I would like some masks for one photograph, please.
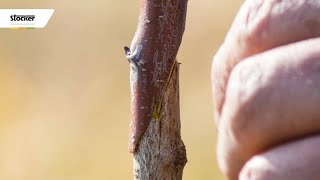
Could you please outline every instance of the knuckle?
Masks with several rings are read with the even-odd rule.
[[[229,81],[228,81],[225,107],[226,105],[226,111],[223,112],[226,117],[225,122],[226,120],[233,138],[239,142],[245,141],[247,139],[249,131],[254,127],[255,120],[259,119],[254,117],[256,117],[261,105],[261,93],[263,89],[264,83],[263,77],[264,79],[263,73],[260,69],[259,64],[255,59],[248,58],[241,62],[235,67],[231,73]]]
[[[247,9],[246,18],[244,23],[244,27],[243,38],[245,42],[255,45],[256,48],[258,48],[257,51],[259,51],[259,48],[263,48],[262,45],[265,44],[270,36],[270,28],[267,27],[271,24],[270,23],[272,14],[272,9],[273,9],[282,1],[280,0],[252,0],[248,2]],[[265,43],[260,43],[263,42]]]
[[[258,92],[261,82],[263,74],[263,73],[256,59],[252,58],[247,58],[241,62],[232,70],[228,84],[228,90],[234,98],[237,98],[237,102],[241,105],[246,104],[245,102],[250,101],[252,96]]]
[[[236,173],[236,169],[237,168],[233,167],[237,165],[237,161],[235,159],[234,160],[232,155],[231,157],[228,151],[225,147],[217,146],[217,160],[219,168],[222,173],[223,174],[230,179],[234,179],[234,177]]]
[[[242,169],[239,176],[239,180],[244,180],[255,179],[264,180],[277,179],[277,175],[273,168],[270,166],[267,160],[261,157],[257,156],[255,156],[245,164],[245,165]]]
[[[225,177],[230,177],[231,175],[230,176],[231,172],[232,174],[231,167],[227,165],[226,160],[224,159],[219,158],[219,155],[218,158],[218,164],[219,168],[223,175],[227,176]]]
[[[249,44],[251,48],[255,48],[256,52],[263,50],[309,38],[320,36],[320,22],[318,19],[318,13],[320,9],[320,1],[301,1],[297,2],[292,0],[251,0],[247,2],[246,9],[246,17],[243,21],[243,27],[242,36],[244,43]]]
[[[211,75],[212,89],[214,96],[214,105],[217,117],[218,117],[221,112],[222,107],[223,105],[225,92],[225,88],[227,81],[228,73],[229,73],[226,67],[228,63],[228,59],[226,56],[226,49],[224,44],[223,43],[214,57],[212,62]],[[217,121],[219,120],[215,118],[216,122]]]

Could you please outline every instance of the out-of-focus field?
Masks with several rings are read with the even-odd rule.
[[[130,110],[129,81],[129,67],[122,48],[130,43],[135,31],[139,7],[139,1],[94,0],[88,1],[56,0],[0,0],[0,8],[54,8],[55,12],[46,29],[30,30],[14,30],[0,29],[0,170],[0,180],[121,180],[132,179],[132,156],[127,151],[127,142]],[[215,156],[216,130],[214,126],[212,108],[212,98],[210,84],[210,67],[212,57],[221,43],[234,16],[242,1],[208,0],[190,0],[189,5],[186,31],[177,60],[182,62],[180,75],[182,135],[187,148],[188,162],[184,172],[184,180],[199,180],[224,179],[217,167]]]

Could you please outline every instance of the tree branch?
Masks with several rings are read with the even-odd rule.
[[[185,147],[181,139],[180,132],[179,91],[179,64],[176,60],[176,56],[183,36],[187,6],[187,0],[142,0],[138,25],[136,33],[130,48],[125,47],[126,56],[130,63],[130,81],[132,102],[131,103],[132,110],[129,139],[129,151],[134,153],[134,165],[135,179],[144,180],[154,179],[177,180],[182,179],[182,175],[183,169],[187,161]]]

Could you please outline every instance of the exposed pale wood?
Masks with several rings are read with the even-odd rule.
[[[138,150],[134,155],[134,175],[136,180],[150,180],[148,179],[157,180],[155,179],[164,180],[182,180],[183,169],[187,161],[186,156],[186,149],[181,139],[180,132],[179,98],[178,74],[179,70],[178,63],[174,70],[166,91],[164,92],[163,107],[159,120],[152,119],[146,132],[142,138]]]

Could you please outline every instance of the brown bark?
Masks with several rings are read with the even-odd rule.
[[[134,154],[134,171],[135,179],[140,180],[181,180],[183,169],[187,161],[185,147],[181,139],[180,132],[179,91],[179,64],[176,60],[176,56],[181,42],[184,30],[187,5],[187,0],[142,0],[138,25],[136,33],[130,48],[125,48],[126,53],[131,69],[130,74],[132,105],[132,109],[129,140],[129,151]]]

